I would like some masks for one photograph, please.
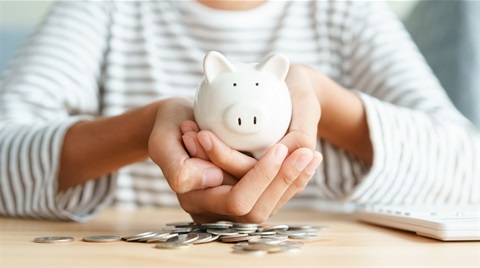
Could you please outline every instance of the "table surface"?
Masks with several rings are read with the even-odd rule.
[[[283,210],[267,221],[271,224],[288,224],[327,225],[329,230],[320,232],[320,240],[305,243],[300,253],[279,253],[260,256],[238,255],[232,253],[232,245],[218,242],[196,245],[188,249],[176,250],[155,249],[153,244],[120,242],[108,243],[90,243],[81,241],[84,236],[97,235],[115,235],[124,236],[149,231],[160,231],[167,222],[190,221],[190,217],[180,209],[172,208],[156,208],[131,211],[108,209],[101,213],[94,219],[86,223],[41,221],[21,219],[0,218],[0,267],[132,267],[153,266],[214,267],[302,267],[307,266],[321,267],[348,266],[361,267],[411,266],[436,267],[480,267],[480,242],[443,242],[419,236],[412,233],[375,226],[356,221],[352,215],[340,214],[310,210]],[[62,244],[44,244],[32,242],[34,238],[42,236],[73,236],[76,241]]]

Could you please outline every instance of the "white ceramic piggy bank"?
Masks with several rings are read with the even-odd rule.
[[[283,55],[272,55],[259,64],[232,64],[219,52],[212,51],[206,54],[203,65],[205,77],[200,84],[196,94],[194,106],[194,114],[196,122],[202,130],[209,130],[216,134],[225,144],[236,150],[250,153],[258,159],[273,145],[279,141],[285,134],[289,126],[292,112],[292,106],[289,91],[284,81],[289,68],[289,60]]]

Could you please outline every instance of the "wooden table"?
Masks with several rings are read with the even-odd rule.
[[[155,249],[153,244],[120,242],[110,243],[89,243],[81,241],[82,237],[92,235],[115,235],[124,236],[149,231],[160,231],[167,222],[190,221],[189,216],[178,208],[161,208],[157,209],[140,209],[133,211],[126,211],[107,209],[93,220],[85,223],[35,221],[22,219],[0,218],[0,267],[140,267],[144,266],[223,267],[332,267],[336,266],[363,267],[411,266],[434,267],[480,267],[480,242],[442,242],[427,238],[417,236],[411,233],[374,226],[356,221],[351,215],[337,214],[308,210],[284,210],[269,220],[268,223],[323,225],[329,226],[331,230],[320,232],[321,240],[304,243],[301,253],[293,254],[281,253],[258,256],[237,255],[232,253],[232,245],[216,242],[207,244],[195,245],[191,248],[180,250],[169,250]],[[74,236],[76,241],[62,244],[43,244],[31,242],[34,238],[41,236]]]

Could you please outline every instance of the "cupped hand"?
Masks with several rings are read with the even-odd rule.
[[[178,193],[182,193],[207,187],[217,186],[222,184],[224,175],[222,169],[217,166],[213,163],[200,158],[190,157],[184,146],[180,125],[184,120],[193,120],[193,104],[191,100],[178,98],[162,100],[159,104],[155,123],[149,139],[149,153],[151,158],[161,169],[172,190]]]
[[[192,157],[210,161],[224,171],[224,185],[220,186],[224,192],[214,188],[188,192],[177,196],[183,208],[197,221],[208,221],[228,218],[236,221],[261,222],[277,212],[285,203],[304,189],[323,159],[321,154],[315,150],[317,138],[317,129],[321,114],[321,109],[311,81],[307,67],[300,65],[291,65],[286,81],[292,100],[292,120],[287,133],[279,143],[287,148],[289,154],[280,166],[272,166],[267,156],[262,157],[259,161],[232,149],[219,140],[217,136],[208,131],[200,131],[194,121],[185,121],[181,126],[184,144]],[[259,189],[255,179],[245,179],[254,176],[271,181],[272,186],[266,185],[253,195],[249,193],[249,188]],[[265,166],[278,171],[267,174]],[[218,206],[213,206],[209,202],[218,202]],[[276,144],[273,148],[280,146]],[[278,182],[283,180],[283,184]],[[235,192],[236,196],[231,195]]]
[[[276,144],[258,161],[251,157],[230,148],[221,141],[211,131],[199,131],[197,125],[192,121],[186,121],[181,126],[186,147],[192,157],[208,160],[224,170],[224,184],[220,186],[177,194],[178,198],[183,209],[189,213],[196,222],[209,222],[217,220],[230,220],[238,222],[262,222],[275,213],[292,197],[291,193],[298,193],[304,188],[320,163],[322,158],[320,154],[307,148],[298,148],[288,156],[288,148],[282,144]]]

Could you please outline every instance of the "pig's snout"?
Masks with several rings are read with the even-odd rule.
[[[267,121],[266,114],[263,108],[259,104],[247,103],[241,103],[231,106],[226,112],[224,118],[224,122],[227,128],[233,132],[239,134],[253,134],[257,133],[261,131]]]

